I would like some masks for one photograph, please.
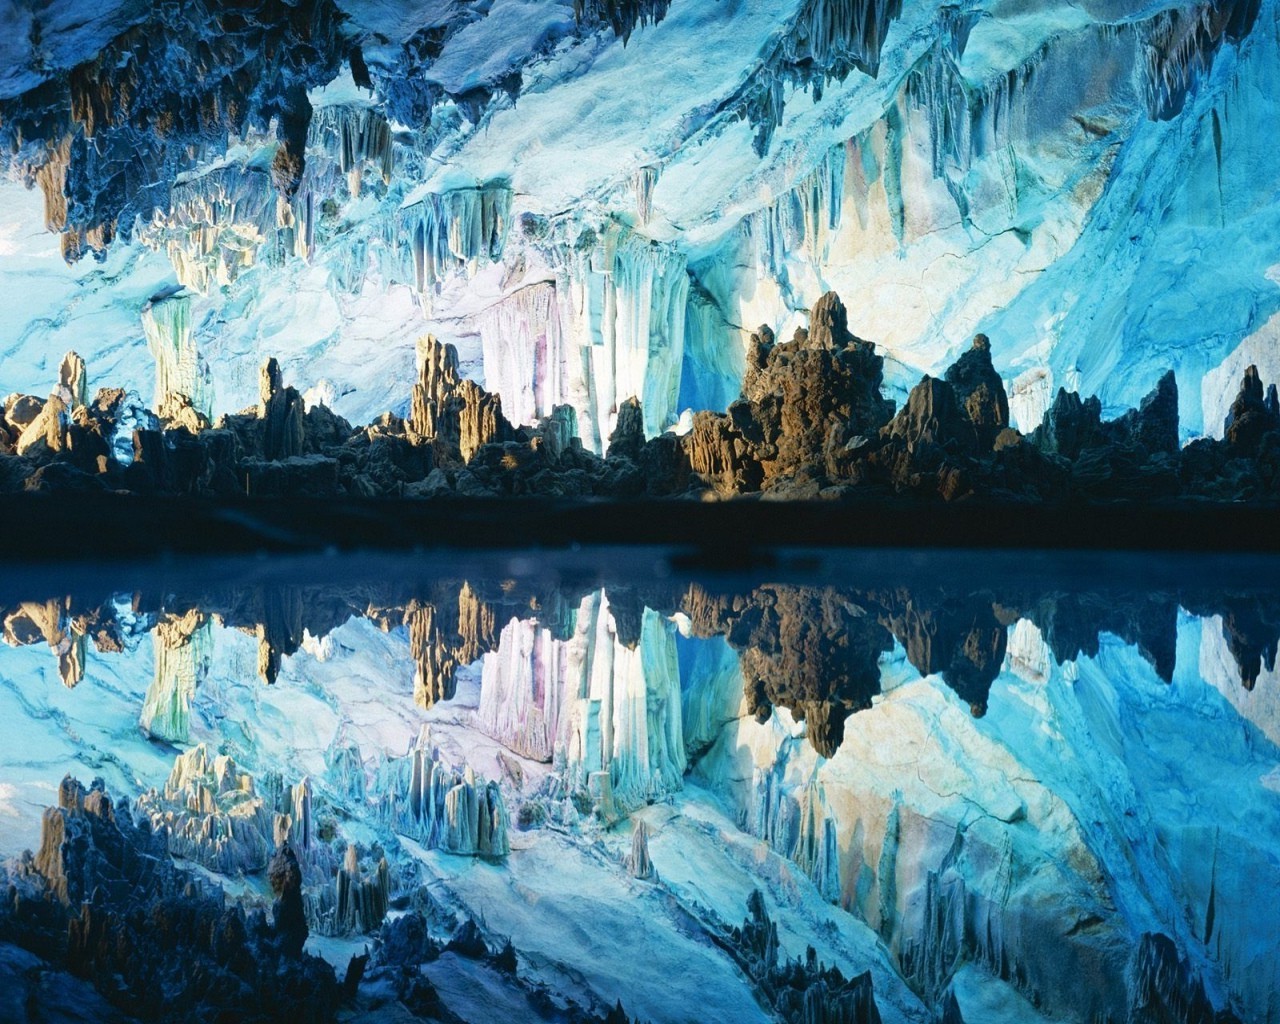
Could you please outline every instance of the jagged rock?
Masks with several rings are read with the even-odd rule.
[[[755,984],[763,1002],[783,1020],[817,1024],[836,1021],[840,1024],[880,1024],[881,1018],[875,1001],[870,971],[846,980],[838,968],[821,965],[813,948],[808,948],[804,959],[779,962],[779,949],[776,925],[770,920],[762,894],[755,889],[748,898],[748,916],[741,928],[734,928],[728,937],[730,951]]]
[[[252,497],[326,497],[337,493],[339,477],[339,462],[335,459],[320,455],[298,455],[270,461],[243,460],[240,470],[244,480],[244,493]]]
[[[44,400],[35,396],[13,393],[6,398],[4,406],[4,420],[11,429],[20,434],[24,428],[34,421],[41,411],[44,405]]]
[[[1135,1024],[1238,1024],[1238,1019],[1228,1010],[1220,1014],[1215,1012],[1206,994],[1204,982],[1185,960],[1180,959],[1176,945],[1169,937],[1162,934],[1145,933],[1134,955],[1130,1019]]]
[[[16,445],[17,455],[35,458],[46,458],[63,451],[66,446],[66,435],[69,418],[69,409],[60,397],[53,395],[43,405],[38,413],[21,432]]]
[[[905,445],[907,452],[914,456],[931,447],[962,455],[975,455],[979,446],[974,426],[959,401],[955,390],[945,381],[927,376],[910,392],[906,405],[881,432],[891,440]]]
[[[679,442],[690,471],[722,494],[740,494],[759,490],[764,478],[763,468],[753,454],[750,444],[727,417],[706,411],[694,413],[692,429]]]
[[[286,1019],[318,1024],[332,1019],[337,988],[331,967],[306,955],[282,957],[282,939],[261,916],[228,906],[222,891],[173,866],[162,836],[134,824],[126,804],[114,805],[98,779],[87,789],[68,776],[59,788],[59,805],[46,811],[39,854],[26,854],[7,879],[10,898],[0,904],[0,936],[85,979],[129,1019]]]
[[[435,440],[462,462],[469,462],[482,445],[511,439],[515,430],[502,414],[500,398],[485,391],[475,382],[459,377],[457,352],[453,345],[443,345],[428,334],[418,341],[419,382],[413,387],[409,429],[424,438]]]
[[[306,921],[302,889],[302,873],[296,856],[289,843],[285,842],[276,851],[268,864],[267,875],[272,891],[276,898],[272,908],[274,926],[280,941],[280,948],[286,957],[301,957],[309,931]]]
[[[878,621],[832,588],[770,586],[758,588],[728,608],[704,604],[688,608],[696,631],[723,632],[731,646],[738,650],[748,710],[763,720],[775,705],[786,707],[806,722],[807,737],[822,756],[833,756],[843,738],[845,718],[853,711],[867,708],[880,689],[879,655],[893,648],[890,634]],[[706,624],[708,615],[717,625]]]
[[[87,404],[87,374],[84,360],[73,350],[65,355],[59,367],[59,379],[57,389],[58,396],[70,411]]]
[[[1003,382],[992,363],[989,338],[982,333],[974,337],[972,347],[964,353],[946,370],[944,378],[954,389],[957,397],[977,431],[980,448],[985,451],[992,447],[997,436],[1009,426],[1009,405]]]
[[[310,454],[328,453],[330,449],[346,442],[354,432],[349,422],[331,411],[326,405],[318,404],[306,409],[304,421],[305,449]]]
[[[183,429],[194,435],[210,427],[210,419],[193,406],[188,396],[179,392],[168,391],[156,411],[165,429]]]
[[[893,405],[880,395],[884,363],[871,344],[855,338],[848,330],[846,309],[834,293],[827,293],[812,308],[810,330],[799,330],[790,342],[778,344],[771,331],[763,327],[750,339],[741,399],[724,416],[706,413],[695,415],[694,431],[682,439],[681,450],[693,473],[724,494],[761,489],[793,497],[816,496],[830,477],[841,478],[848,472],[842,459],[831,454],[844,449],[852,437],[877,431],[893,413]]]
[[[574,441],[577,440],[580,448],[581,443],[578,433],[577,414],[575,409],[568,405],[558,405],[553,408],[550,416],[543,422],[541,432],[541,445],[544,449],[552,465],[559,463],[562,455],[572,447]]]
[[[638,399],[633,396],[628,398],[619,405],[615,427],[609,438],[608,456],[615,459],[626,458],[634,462],[638,461],[645,443],[645,435],[643,411]]]
[[[262,367],[260,373],[260,402],[258,408],[258,417],[262,422],[262,447],[264,459],[270,461],[291,459],[303,453],[305,438],[304,422],[305,406],[300,394],[293,387],[285,387],[277,360],[271,357]]]
[[[138,798],[138,812],[148,818],[155,833],[166,836],[171,853],[227,875],[262,871],[267,866],[273,847],[273,813],[255,789],[253,777],[239,769],[230,756],[213,756],[203,743],[178,756],[162,791],[150,790]]]
[[[1264,435],[1280,429],[1280,416],[1269,406],[1264,398],[1263,385],[1256,366],[1250,365],[1246,370],[1239,393],[1233,403],[1225,427],[1225,438],[1229,449],[1233,454],[1256,455]]]
[[[446,946],[446,950],[457,953],[470,959],[483,959],[489,955],[489,951],[479,927],[473,918],[468,917],[457,927]]]
[[[1095,396],[1082,401],[1079,395],[1060,388],[1041,425],[1037,427],[1031,436],[1032,443],[1048,454],[1060,455],[1074,461],[1084,449],[1099,446],[1105,441],[1101,426],[1101,403]]]
[[[1178,395],[1175,374],[1170,370],[1161,376],[1155,388],[1141,400],[1139,409],[1129,411],[1115,421],[1106,425],[1108,434],[1119,443],[1128,443],[1137,446],[1149,455],[1164,454],[1172,456],[1177,454],[1179,447],[1178,422]]]

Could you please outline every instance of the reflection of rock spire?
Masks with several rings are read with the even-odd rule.
[[[43,602],[24,602],[5,616],[3,626],[4,641],[11,646],[25,646],[42,640],[47,643],[57,660],[59,676],[66,687],[73,688],[83,679],[87,649],[85,631],[82,623],[67,620],[66,607],[68,602],[54,598]]]
[[[436,607],[431,604],[419,604],[415,602],[405,614],[409,632],[411,656],[415,664],[414,687],[414,700],[420,707],[429,708],[439,701],[452,699],[455,691],[455,673],[459,663],[441,635]]]
[[[415,664],[414,690],[415,702],[428,709],[437,702],[451,699],[455,693],[456,673],[459,666],[470,664],[496,646],[493,609],[466,582],[456,592],[451,585],[429,601],[410,601],[402,617],[409,630],[411,656]]]
[[[880,689],[879,657],[892,648],[892,638],[855,593],[840,589],[771,585],[757,588],[745,597],[719,597],[694,586],[683,602],[697,634],[706,636],[722,633],[739,653],[749,709],[759,718],[767,718],[774,705],[784,706],[806,722],[808,739],[823,756],[832,757],[844,736],[844,720],[850,712],[867,708]]]

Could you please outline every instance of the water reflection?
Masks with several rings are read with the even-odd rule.
[[[1280,973],[1272,952],[1280,941],[1280,702],[1276,669],[1280,592],[1264,563],[1003,563],[987,558],[842,560],[756,578],[673,575],[667,561],[593,562],[585,556],[568,566],[540,558],[472,565],[344,563],[295,575],[172,574],[116,590],[106,576],[48,597],[39,581],[8,584],[0,665],[7,745],[0,759],[4,854],[40,844],[41,811],[63,773],[103,777],[180,859],[231,881],[251,904],[274,852],[286,844],[295,856],[312,947],[342,961],[354,950],[313,945],[386,932],[411,911],[447,940],[458,920],[473,919],[472,949],[511,946],[518,992],[564,989],[583,1008],[622,1001],[628,1013],[657,1020],[689,1015],[656,972],[601,967],[574,938],[617,927],[695,958],[702,983],[738,1015],[809,1006],[764,991],[788,983],[862,1019],[954,1019],[1191,1020],[1189,1007],[1268,1020]],[[589,909],[642,883],[663,899]],[[484,871],[461,870],[457,856],[482,858]],[[375,998],[355,985],[356,1009]]]

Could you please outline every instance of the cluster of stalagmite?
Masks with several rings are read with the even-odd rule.
[[[221,888],[178,866],[170,855],[172,833],[136,823],[127,802],[115,803],[98,779],[88,788],[69,776],[59,786],[58,805],[45,811],[39,850],[0,868],[10,898],[0,905],[0,939],[34,953],[33,964],[72,975],[89,981],[106,1001],[91,1011],[96,1019],[171,1020],[175,1007],[197,1008],[210,1018],[243,1019],[253,1016],[321,1022],[332,1020],[339,992],[331,966],[302,952],[307,930],[301,915],[300,875],[287,847],[272,860],[272,884],[277,896],[270,921],[261,911],[249,912],[229,902]],[[64,1012],[57,992],[32,993],[26,1011],[40,1016]]]
[[[252,776],[240,770],[231,756],[213,755],[203,743],[178,756],[163,790],[149,790],[138,799],[138,811],[150,820],[153,831],[166,834],[171,853],[223,874],[253,873],[265,869],[273,850],[274,811],[256,790]]]
[[[438,750],[432,744],[425,726],[423,732],[406,756],[388,761],[379,772],[378,790],[382,817],[395,831],[410,836],[427,849],[439,849],[449,853],[489,857],[503,857],[510,851],[507,810],[501,789],[496,782],[482,780],[469,765],[460,770],[443,763]]]
[[[470,462],[481,445],[506,441],[513,435],[513,428],[503,415],[499,397],[486,392],[474,382],[460,376],[456,349],[452,345],[442,344],[431,336],[426,336],[418,342],[419,381],[413,387],[408,429],[424,438],[433,439],[451,455],[454,451],[465,462]]]
[[[766,1002],[782,1020],[803,1024],[814,1022],[837,1021],[847,1024],[880,1024],[881,1018],[875,999],[870,971],[847,980],[838,968],[821,963],[812,947],[807,948],[805,959],[788,960],[781,954],[776,924],[770,919],[763,894],[755,889],[748,898],[748,916],[741,927],[734,927],[726,938],[728,948],[745,972],[758,987]]]
[[[392,888],[390,867],[385,856],[379,857],[376,864],[367,870],[362,867],[356,845],[349,845],[341,866],[337,868],[332,884],[304,892],[308,925],[314,933],[332,936],[375,933],[381,926],[390,904]]]

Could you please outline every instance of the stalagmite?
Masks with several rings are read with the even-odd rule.
[[[87,373],[84,359],[72,350],[65,355],[60,365],[57,393],[68,409],[72,411],[87,404]]]
[[[342,865],[338,868],[332,885],[315,892],[304,891],[308,924],[312,931],[327,936],[342,936],[373,933],[380,928],[387,912],[391,893],[390,869],[386,857],[382,856],[369,872],[362,870],[357,849],[354,845],[348,845]]]
[[[277,360],[273,357],[265,362],[260,371],[258,417],[262,421],[263,453],[266,460],[283,460],[302,454],[305,437],[304,427],[305,403],[295,388],[285,386]]]
[[[481,445],[510,438],[514,429],[503,414],[500,398],[486,392],[473,381],[461,377],[458,370],[457,350],[451,345],[443,345],[429,335],[418,340],[419,379],[412,392],[409,428],[421,437],[438,441],[448,449],[456,448],[458,458],[468,463]]]

